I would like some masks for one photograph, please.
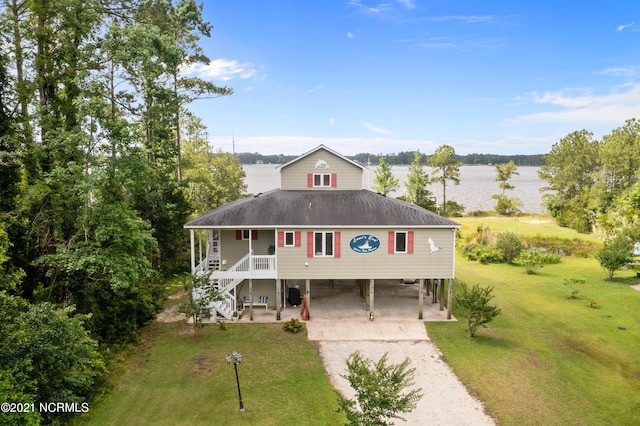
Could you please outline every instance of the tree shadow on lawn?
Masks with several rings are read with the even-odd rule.
[[[467,336],[468,340],[474,342],[478,345],[486,346],[504,350],[506,349],[511,350],[518,348],[518,343],[510,339],[501,337],[497,337],[491,333],[491,330],[484,330],[480,330],[476,333],[474,337]]]

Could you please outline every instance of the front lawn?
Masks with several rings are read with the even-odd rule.
[[[572,424],[599,425],[604,424],[631,425],[640,423],[640,293],[629,286],[640,282],[633,270],[619,271],[614,281],[607,281],[605,272],[594,258],[563,257],[560,264],[544,266],[536,275],[526,275],[520,267],[506,264],[483,265],[457,257],[456,278],[467,283],[494,287],[494,301],[503,311],[486,329],[480,329],[473,340],[464,330],[466,326],[454,304],[454,315],[461,319],[458,323],[432,323],[427,325],[427,330],[465,385],[481,399],[502,424]],[[580,286],[577,299],[568,299],[572,289],[562,283],[565,277],[584,278],[586,283]],[[511,219],[493,220],[491,229],[513,229]],[[546,223],[544,235],[570,237],[565,229],[548,228]],[[518,227],[521,234],[536,235],[537,229],[526,231],[527,226]],[[599,307],[593,309],[590,304],[595,298]],[[475,220],[466,229],[477,227]]]
[[[78,419],[77,424],[98,425],[132,424],[139,425],[190,425],[205,424],[228,425],[281,425],[285,424],[326,425],[344,424],[345,418],[336,412],[339,395],[330,385],[314,344],[306,340],[306,332],[293,334],[282,331],[280,324],[228,324],[226,332],[214,324],[207,326],[197,336],[193,336],[191,325],[182,323],[154,323],[144,335],[144,342],[121,364],[119,376],[113,378],[110,391],[102,398],[92,403],[88,416]],[[225,355],[235,349],[243,355],[243,362],[238,366],[242,395],[246,411],[240,413],[234,368],[225,362]]]

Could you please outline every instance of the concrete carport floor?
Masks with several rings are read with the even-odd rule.
[[[424,322],[440,321],[456,321],[455,317],[448,320],[446,306],[442,312],[439,303],[433,303],[433,295],[423,295],[423,320],[418,320],[418,302],[419,284],[405,284],[401,279],[395,280],[376,280],[374,286],[374,321],[370,321],[366,309],[366,301],[360,294],[360,286],[356,280],[312,280],[310,284],[310,320],[307,321],[309,340],[403,340],[407,339],[414,340],[427,339]],[[276,313],[274,309],[265,310],[260,308],[253,308],[253,322],[276,322]],[[300,308],[288,305],[282,310],[280,323],[293,318],[301,319]],[[305,290],[304,279],[295,282],[303,295]],[[249,313],[246,309],[240,322],[251,322]],[[293,285],[293,281],[288,281],[289,286]]]

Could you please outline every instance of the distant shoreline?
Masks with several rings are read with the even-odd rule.
[[[464,165],[474,166],[479,165],[493,166],[496,164],[503,164],[512,161],[519,167],[524,166],[528,166],[539,167],[545,165],[543,158],[544,154],[518,155],[478,154],[470,154],[468,155],[455,155],[456,159]],[[243,165],[267,164],[280,165],[285,164],[299,157],[299,155],[268,155],[257,153],[239,153],[235,155]],[[394,154],[382,155],[388,164],[399,166],[407,166],[414,160],[414,151],[407,151]],[[377,154],[362,153],[351,156],[344,156],[363,165],[369,165],[373,166],[378,165],[381,156]],[[427,164],[429,155],[423,154],[423,164]]]

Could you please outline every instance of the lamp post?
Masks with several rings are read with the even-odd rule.
[[[233,363],[233,367],[234,366],[237,385],[239,401],[239,412],[244,412],[245,411],[241,394],[237,365],[242,362],[242,355],[238,352],[235,349],[230,356],[228,353],[225,358],[230,367]]]

